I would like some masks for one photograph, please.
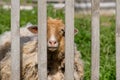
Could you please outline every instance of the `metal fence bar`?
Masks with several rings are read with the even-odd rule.
[[[120,0],[116,0],[116,80],[120,80]]]
[[[65,80],[74,80],[74,74],[73,76],[74,72],[74,0],[66,0],[65,5],[66,3],[65,10],[65,27],[66,25],[65,30],[66,30],[65,33],[66,31],[65,36]]]
[[[11,80],[20,80],[20,37],[19,33],[20,35],[19,30],[19,22],[20,14],[20,10],[19,5],[20,7],[20,1],[18,0],[11,0],[11,37],[12,41],[11,46],[11,54],[12,52],[11,57],[12,62],[11,65],[12,63],[11,68],[12,72],[11,76]]]
[[[99,39],[100,35],[99,31],[100,23],[99,12],[100,10],[99,9],[100,7],[99,6],[100,0],[92,0],[92,13],[91,11],[92,15],[92,25],[91,23],[92,29],[92,46],[91,44],[92,50],[92,56],[91,54],[92,58],[91,62],[92,60],[91,64],[92,62],[91,71],[92,69],[91,74],[91,80],[99,80],[99,64],[100,50],[100,37]]]
[[[46,48],[47,44],[47,39],[46,34],[47,36],[46,31],[47,30],[46,23],[47,23],[46,20],[46,15],[47,17],[46,10],[46,0],[38,0],[38,68],[39,76],[39,80],[47,80],[47,46]]]

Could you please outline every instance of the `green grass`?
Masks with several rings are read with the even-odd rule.
[[[101,16],[100,25],[101,25],[100,30],[100,80],[114,80],[116,79],[115,75],[115,16]],[[84,67],[85,73],[84,80],[90,80],[91,70],[91,19],[90,15],[80,15],[80,16],[78,19],[76,16],[75,21],[75,26],[79,31],[77,35],[75,37],[75,42],[77,45],[79,51],[80,49],[81,55],[82,53],[82,58],[84,62]],[[33,10],[26,11],[24,10],[21,11],[20,26],[24,26],[25,25],[29,22],[34,23],[32,24],[37,24],[37,10],[36,8]],[[0,8],[0,34],[1,34],[6,31],[10,30],[10,10],[4,10]],[[52,6],[48,6],[48,11],[47,9],[48,15],[54,18],[59,18],[64,20],[64,12],[61,8],[61,10],[54,10]]]

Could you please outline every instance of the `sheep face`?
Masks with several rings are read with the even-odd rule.
[[[58,49],[60,45],[61,39],[62,41],[65,34],[64,27],[64,26],[63,22],[61,20],[53,19],[48,19],[48,22],[47,27],[48,25],[47,30],[47,44],[48,50],[53,51],[59,50]]]
[[[48,50],[52,52],[57,51],[60,45],[61,40],[64,40],[61,38],[63,38],[65,34],[64,29],[64,22],[63,24],[62,20],[55,19],[49,18],[47,21],[47,46]],[[28,30],[35,34],[39,33],[38,32],[38,30],[37,26],[30,26],[29,25]]]

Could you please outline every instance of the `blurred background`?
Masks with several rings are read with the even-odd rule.
[[[114,80],[116,79],[115,62],[115,9],[116,7],[115,0],[101,0],[100,3],[100,76],[100,80]],[[81,58],[82,58],[84,63],[84,67],[85,73],[84,80],[90,80],[91,70],[91,0],[75,0],[75,26],[79,31],[77,35],[75,37],[75,42],[77,45],[78,50],[81,52]],[[21,4],[20,9],[21,9],[20,13],[20,27],[22,27],[26,25],[28,23],[37,24],[37,0],[20,0]],[[9,31],[10,29],[10,19],[11,21],[10,12],[10,4],[11,6],[10,0],[0,0],[0,34],[4,33],[5,31]],[[63,22],[65,18],[64,14],[65,15],[64,11],[65,1],[63,0],[48,0],[47,3],[48,3],[47,8],[47,16],[49,16],[55,18],[59,18],[63,20]]]

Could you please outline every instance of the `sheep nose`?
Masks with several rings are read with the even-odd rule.
[[[51,40],[47,43],[49,43],[49,45],[54,46],[57,44],[57,41]]]

